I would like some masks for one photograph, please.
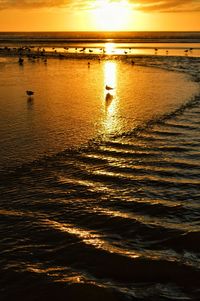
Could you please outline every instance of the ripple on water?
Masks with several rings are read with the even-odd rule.
[[[1,292],[3,300],[24,299],[31,295],[30,300],[56,299],[59,294],[61,299],[80,300],[158,300],[198,300],[200,283],[199,248],[200,244],[199,201],[200,192],[199,174],[200,166],[198,153],[200,145],[198,125],[199,119],[199,98],[197,97],[181,109],[138,129],[113,136],[106,136],[105,140],[92,141],[88,146],[75,149],[66,149],[54,155],[44,157],[40,160],[24,164],[14,170],[1,173],[1,202],[0,217],[1,252]]]

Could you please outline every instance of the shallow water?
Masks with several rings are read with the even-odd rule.
[[[199,60],[178,59],[144,58],[137,61],[134,67],[130,62],[106,61],[100,63],[92,61],[89,69],[86,61],[70,61],[49,60],[46,67],[40,62],[32,64],[25,62],[23,69],[11,59],[1,64],[0,70],[5,76],[1,88],[1,136],[6,146],[1,152],[2,168],[9,165],[9,170],[2,171],[0,178],[1,199],[0,206],[0,229],[1,243],[0,260],[1,272],[0,289],[2,300],[104,300],[199,300],[200,274],[200,262],[199,258],[200,244],[199,202],[200,194],[199,176],[200,166],[199,154],[200,144],[199,120],[200,106],[198,75]],[[106,99],[105,84],[114,85],[113,98]],[[34,99],[28,100],[24,92],[27,87],[36,91]],[[168,70],[183,70],[185,74],[146,66],[161,66]],[[12,164],[20,166],[15,169]],[[39,160],[32,161],[40,156]]]
[[[64,60],[50,59],[46,65],[41,60],[33,63],[27,59],[23,66],[18,65],[16,58],[10,58],[0,63],[0,75],[2,79],[0,85],[1,92],[0,97],[1,110],[0,117],[0,133],[2,144],[0,152],[0,166],[11,166],[36,159],[44,155],[49,155],[63,150],[69,147],[85,144],[90,140],[125,133],[145,124],[149,121],[172,111],[193,97],[199,89],[197,84],[193,82],[186,76],[180,73],[168,72],[160,69],[137,66],[132,66],[119,61],[91,61],[89,68],[86,60]],[[36,94],[31,98],[26,96],[25,90],[33,90]],[[114,90],[106,91],[105,85],[112,86]]]
[[[139,43],[131,43],[133,42],[125,43],[117,43],[112,41],[98,43],[92,42],[88,43],[82,42],[71,42],[67,44],[56,45],[58,44],[47,45],[43,48],[47,52],[52,52],[61,53],[67,55],[73,53],[92,54],[90,53],[101,55],[102,51],[107,55],[122,55],[126,56],[139,55],[148,55],[179,56],[200,57],[200,43]],[[36,50],[39,45],[33,49]],[[83,51],[84,47],[86,49]]]

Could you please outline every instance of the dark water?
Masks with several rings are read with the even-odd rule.
[[[199,126],[200,100],[197,98],[188,105],[160,121],[150,124],[146,128],[78,150],[67,150],[52,157],[25,165],[12,173],[1,176],[1,295],[2,300],[84,300],[199,300],[200,270],[199,260],[200,242],[200,219],[199,152],[200,143]]]
[[[29,49],[28,55],[34,51],[43,49],[47,52],[54,52],[66,55],[72,53],[91,54],[91,53],[100,55],[103,53],[120,55],[150,55],[154,54],[176,56],[185,56],[200,57],[200,32],[173,32],[0,32],[0,56],[5,47],[9,47],[8,54],[13,47],[14,52],[19,47],[24,47],[25,51],[27,46]],[[154,52],[156,48],[158,51]]]
[[[90,40],[96,41],[100,40],[111,39],[115,40],[115,42],[120,41],[144,42],[176,42],[180,42],[182,43],[187,42],[191,43],[200,42],[200,31],[190,32],[192,31],[186,32],[150,32],[133,32],[106,32],[83,32],[85,31],[78,32],[74,31],[72,32],[0,32],[0,43],[13,40],[13,42],[32,41],[50,42],[53,41],[61,42],[66,42],[72,40],[76,40],[78,41],[83,40],[85,41]]]
[[[0,258],[0,300],[8,300],[99,300],[103,301],[124,300],[200,300],[200,294],[200,182],[199,178],[200,172],[200,97],[196,96],[174,110],[151,120],[127,132],[92,141],[85,147],[65,150],[32,162],[23,164],[17,168],[0,173],[0,237],[1,241]],[[161,66],[167,69],[189,72],[199,82],[199,61],[191,58],[171,58],[164,60],[159,58],[154,61],[150,60],[148,65]],[[139,64],[147,64],[148,58],[144,58]]]

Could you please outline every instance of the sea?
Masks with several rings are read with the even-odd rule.
[[[200,300],[200,83],[200,32],[0,32],[0,251],[0,301],[18,300],[23,301],[67,300],[72,301],[139,301]],[[25,94],[27,90],[34,91],[33,97]]]

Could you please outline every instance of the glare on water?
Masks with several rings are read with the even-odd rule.
[[[118,102],[116,90],[117,84],[117,66],[116,62],[112,62],[108,61],[109,62],[105,62],[104,73],[105,71],[105,86],[108,86],[114,89],[110,91],[109,92],[105,90],[105,132],[107,133],[111,133],[117,130],[119,119],[118,117],[117,119],[117,102]]]
[[[0,103],[1,107],[0,120],[0,133],[2,144],[0,152],[1,163],[17,164],[27,160],[32,160],[41,156],[58,152],[69,147],[79,146],[86,143],[91,139],[108,135],[118,135],[131,130],[153,118],[176,108],[197,92],[197,85],[188,80],[186,76],[179,73],[168,72],[154,68],[141,67],[114,60],[107,60],[103,61],[91,60],[89,69],[87,60],[64,60],[50,59],[46,65],[41,61],[31,62],[26,60],[23,66],[19,66],[16,58],[11,58],[1,62],[0,69],[1,82],[0,87]],[[34,95],[31,99],[26,96],[26,90],[34,90]],[[108,91],[104,88],[108,85],[114,89]]]

